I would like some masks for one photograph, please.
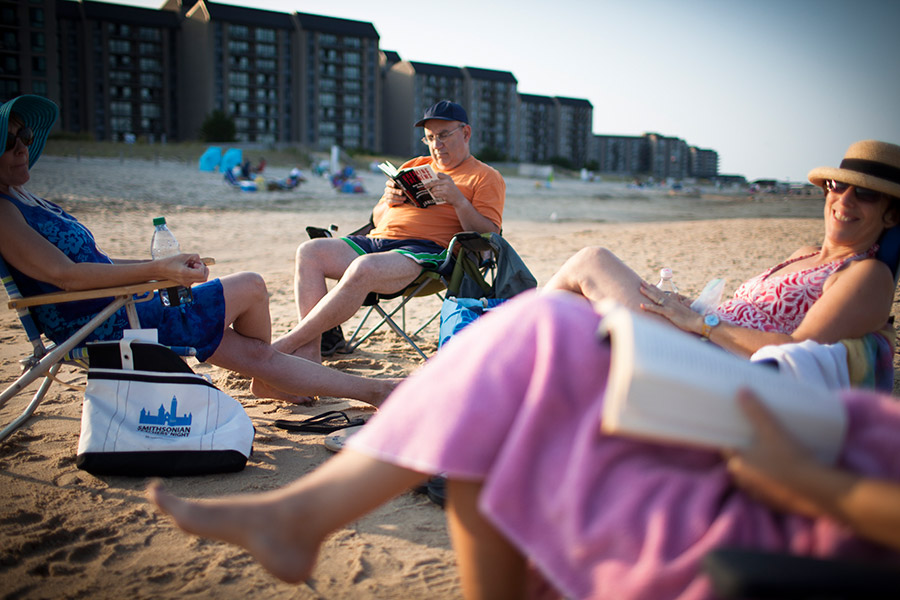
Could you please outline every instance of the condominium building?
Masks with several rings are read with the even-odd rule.
[[[517,153],[518,133],[518,104],[517,81],[511,72],[471,67],[462,67],[465,74],[466,94],[462,103],[466,108],[473,131],[470,147],[471,152],[476,155],[485,150],[514,159]]]
[[[654,133],[648,133],[641,136],[614,136],[594,135],[591,146],[590,160],[595,163],[599,172],[630,176],[649,175],[660,181],[668,179],[683,179],[688,177],[705,178],[715,178],[718,174],[718,154],[713,150],[690,147],[683,140]]]
[[[655,177],[714,176],[719,160],[715,151],[688,147],[683,140],[649,133],[639,138],[592,136],[593,105],[585,99],[517,93],[518,79],[508,71],[404,61],[397,52],[379,50],[379,35],[372,23],[298,12],[287,13],[199,0],[163,0],[159,9],[148,9],[91,0],[0,0],[0,100],[31,92],[56,100],[62,112],[56,130],[90,135],[99,140],[198,140],[202,125],[216,110],[234,119],[237,141],[262,144],[300,144],[316,151],[336,145],[405,157],[424,154],[420,129],[412,127],[429,105],[446,98],[466,106],[473,132],[470,147],[475,156],[539,163],[563,160],[578,168],[596,162],[603,172],[652,173]]]
[[[313,148],[327,148],[334,144],[349,148],[377,151],[382,148],[381,113],[381,82],[379,54],[379,36],[372,23],[294,12],[298,25],[296,49],[300,60],[296,70],[299,81],[296,107],[299,111],[301,128],[293,139]]]
[[[589,161],[596,164],[596,169],[602,173],[611,173],[621,175],[634,176],[645,172],[648,168],[647,147],[646,138],[639,136],[592,135],[592,147]]]
[[[556,156],[557,140],[557,104],[552,97],[519,93],[519,149],[517,157],[518,162],[541,164],[546,164]]]
[[[557,121],[556,156],[567,160],[575,167],[583,167],[588,159],[588,146],[593,124],[593,107],[589,100],[563,97],[556,97],[555,100],[558,106]]]
[[[718,154],[713,150],[690,147],[690,172],[692,176],[700,178],[715,178],[718,174]]]
[[[424,114],[425,109],[441,100],[451,100],[465,105],[466,83],[465,74],[462,68],[458,67],[412,61],[400,61],[394,63],[386,72],[384,82],[384,151],[389,154],[406,157],[427,154],[427,149],[421,142],[422,130],[413,127],[414,123]]]

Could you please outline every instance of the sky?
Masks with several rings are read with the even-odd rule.
[[[403,60],[510,71],[517,78],[519,93],[584,98],[593,104],[593,134],[636,135],[652,132],[685,140],[690,145],[719,152],[719,173],[801,182],[812,167],[837,165],[852,142],[868,138],[900,144],[900,2],[893,0],[537,0],[457,0],[449,2],[346,0],[315,1],[293,0],[224,0],[220,3],[286,12],[303,12],[371,22],[380,35],[380,49],[397,51]],[[115,3],[152,8],[163,6],[163,0],[110,0]]]

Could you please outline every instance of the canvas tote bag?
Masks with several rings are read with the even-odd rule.
[[[242,470],[251,452],[254,433],[253,425],[240,403],[217,388],[203,376],[197,374],[174,352],[166,346],[133,340],[92,343],[88,345],[89,363],[76,464],[79,468],[97,475],[160,476],[208,474]]]

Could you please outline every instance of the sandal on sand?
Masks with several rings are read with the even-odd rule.
[[[324,439],[324,444],[327,449],[333,452],[338,452],[342,450],[347,440],[361,429],[363,425],[358,425],[345,428],[338,432],[328,436]]]
[[[273,425],[280,428],[293,432],[302,433],[329,433],[349,427],[358,426],[364,424],[365,420],[361,417],[350,419],[344,412],[331,410],[303,421],[292,421],[279,419],[274,421]]]

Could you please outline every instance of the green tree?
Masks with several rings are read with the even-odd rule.
[[[200,136],[203,142],[232,142],[236,140],[236,129],[234,119],[221,110],[214,110],[204,121],[200,129]]]

